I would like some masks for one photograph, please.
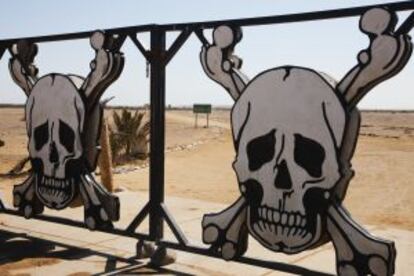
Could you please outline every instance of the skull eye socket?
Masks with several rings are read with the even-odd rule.
[[[38,151],[46,144],[49,138],[48,126],[48,122],[46,121],[45,123],[39,126],[34,129],[34,135],[35,149]]]
[[[60,120],[59,121],[59,137],[61,144],[65,147],[68,152],[73,152],[74,148],[74,140],[75,136],[74,132],[69,125],[68,125],[64,122]]]
[[[258,170],[262,165],[272,160],[275,154],[275,144],[276,140],[275,135],[275,130],[273,130],[268,133],[262,136],[256,138],[250,141],[247,145],[247,153],[248,157],[249,169],[252,171]]]
[[[307,171],[307,173],[313,177],[317,178],[322,176],[322,167],[325,157],[325,151],[323,147],[317,142],[309,138],[307,138],[299,134],[294,134],[295,140],[294,156],[295,162]]]

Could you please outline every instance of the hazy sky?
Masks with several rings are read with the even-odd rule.
[[[87,1],[73,0],[69,1],[43,0],[33,1],[15,0],[11,1],[0,0],[0,39],[90,30],[155,23],[170,23],[261,16],[339,8],[396,1],[362,0],[331,1],[287,0],[227,0],[194,1],[187,0],[117,1],[91,0]],[[369,39],[358,30],[358,18],[343,19],[243,28],[243,39],[236,48],[236,52],[243,60],[243,71],[252,78],[263,70],[284,65],[299,65],[327,73],[339,80],[356,64],[356,57],[359,51],[367,47]],[[222,88],[208,79],[203,72],[198,57],[201,46],[194,34],[167,67],[167,104],[178,105],[191,105],[195,103],[211,103],[215,105],[232,105],[232,100]],[[36,61],[42,75],[53,72],[81,74],[86,77],[93,54],[87,39],[76,41],[40,44],[39,51]],[[115,96],[111,104],[122,105],[141,105],[149,102],[149,91],[145,60],[128,39],[122,50],[125,54],[126,60],[125,69],[119,80],[108,89],[103,98]],[[361,108],[380,109],[414,109],[414,92],[412,88],[414,83],[414,62],[412,60],[399,75],[375,88],[360,104]],[[22,103],[26,100],[23,92],[13,83],[9,75],[7,65],[10,54],[6,53],[0,63],[0,103]],[[410,14],[408,12],[399,13],[400,23]],[[142,41],[148,45],[148,35],[141,35]],[[177,35],[174,33],[168,36],[169,43]]]

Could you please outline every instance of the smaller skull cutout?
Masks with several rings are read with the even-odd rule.
[[[345,111],[333,89],[320,75],[308,69],[293,67],[281,67],[262,73],[249,84],[235,105],[232,114],[232,122],[234,139],[237,149],[237,157],[233,165],[237,175],[241,192],[247,200],[247,225],[250,233],[261,243],[272,250],[293,253],[299,252],[319,242],[324,231],[322,222],[327,209],[332,189],[340,178],[340,168],[337,155],[345,125]]]
[[[21,184],[13,186],[13,204],[28,218],[43,212],[44,206],[54,209],[62,209],[70,205],[78,195],[84,207],[84,217],[86,225],[91,229],[113,227],[112,222],[119,220],[119,214],[120,206],[118,197],[107,191],[104,186],[96,182],[92,174],[96,167],[99,150],[99,141],[103,111],[100,99],[105,91],[121,74],[124,63],[124,56],[119,50],[123,43],[119,38],[97,31],[90,37],[90,43],[96,55],[90,65],[91,70],[86,78],[73,75],[49,74],[38,79],[38,70],[33,63],[37,50],[37,45],[21,40],[10,49],[12,56],[9,63],[9,67],[12,78],[22,89],[28,97],[26,104],[26,127],[29,140],[28,145],[29,154],[33,170],[27,179]]]
[[[81,137],[84,123],[85,109],[82,99],[75,85],[69,77],[61,75],[51,74],[40,79],[33,88],[26,105],[27,131],[29,139],[29,152],[35,174],[36,188],[36,194],[43,204],[54,209],[61,209],[67,206],[78,193],[82,163],[81,159],[83,152]]]

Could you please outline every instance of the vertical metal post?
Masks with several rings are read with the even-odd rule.
[[[149,224],[149,235],[152,240],[157,241],[163,238],[163,219],[161,205],[164,200],[164,168],[165,128],[165,62],[164,62],[166,51],[166,33],[162,30],[151,30],[151,58],[150,81],[151,130],[150,131],[150,152],[149,189],[150,193]]]

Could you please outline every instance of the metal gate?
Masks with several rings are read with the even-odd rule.
[[[364,12],[376,6],[364,6],[360,7],[332,10],[242,19],[158,25],[154,24],[103,30],[106,34],[117,35],[120,49],[125,39],[130,39],[150,65],[150,118],[151,124],[150,143],[149,200],[125,229],[116,228],[101,230],[96,230],[116,235],[130,237],[142,241],[153,241],[158,246],[213,257],[222,258],[218,253],[206,247],[200,247],[190,244],[164,202],[165,133],[166,67],[190,36],[194,33],[203,45],[208,45],[207,41],[203,34],[203,30],[215,28],[224,25],[235,27],[253,26],[288,23],[361,16]],[[91,38],[92,32],[73,33],[13,39],[4,40],[0,41],[0,57],[14,44],[22,40],[34,43],[41,43]],[[85,228],[83,222],[53,216],[37,215],[33,219],[62,224],[81,228]],[[414,1],[404,1],[383,5],[388,9],[395,12],[402,11],[414,11]],[[409,32],[414,27],[414,13],[412,13],[399,28],[396,33],[404,34]],[[238,262],[261,266],[268,266],[263,261],[246,257],[241,257],[234,260]],[[150,49],[146,49],[137,38],[137,33],[150,33]],[[18,211],[12,208],[8,208],[0,201],[0,212],[8,215],[23,216]],[[180,33],[170,47],[166,49],[166,33],[180,31]],[[177,241],[164,240],[164,223],[165,221],[175,236]],[[149,219],[149,233],[141,233],[135,231],[148,215]],[[280,264],[278,269],[299,274],[307,273],[309,271],[298,269],[294,270],[288,269],[288,265]]]

